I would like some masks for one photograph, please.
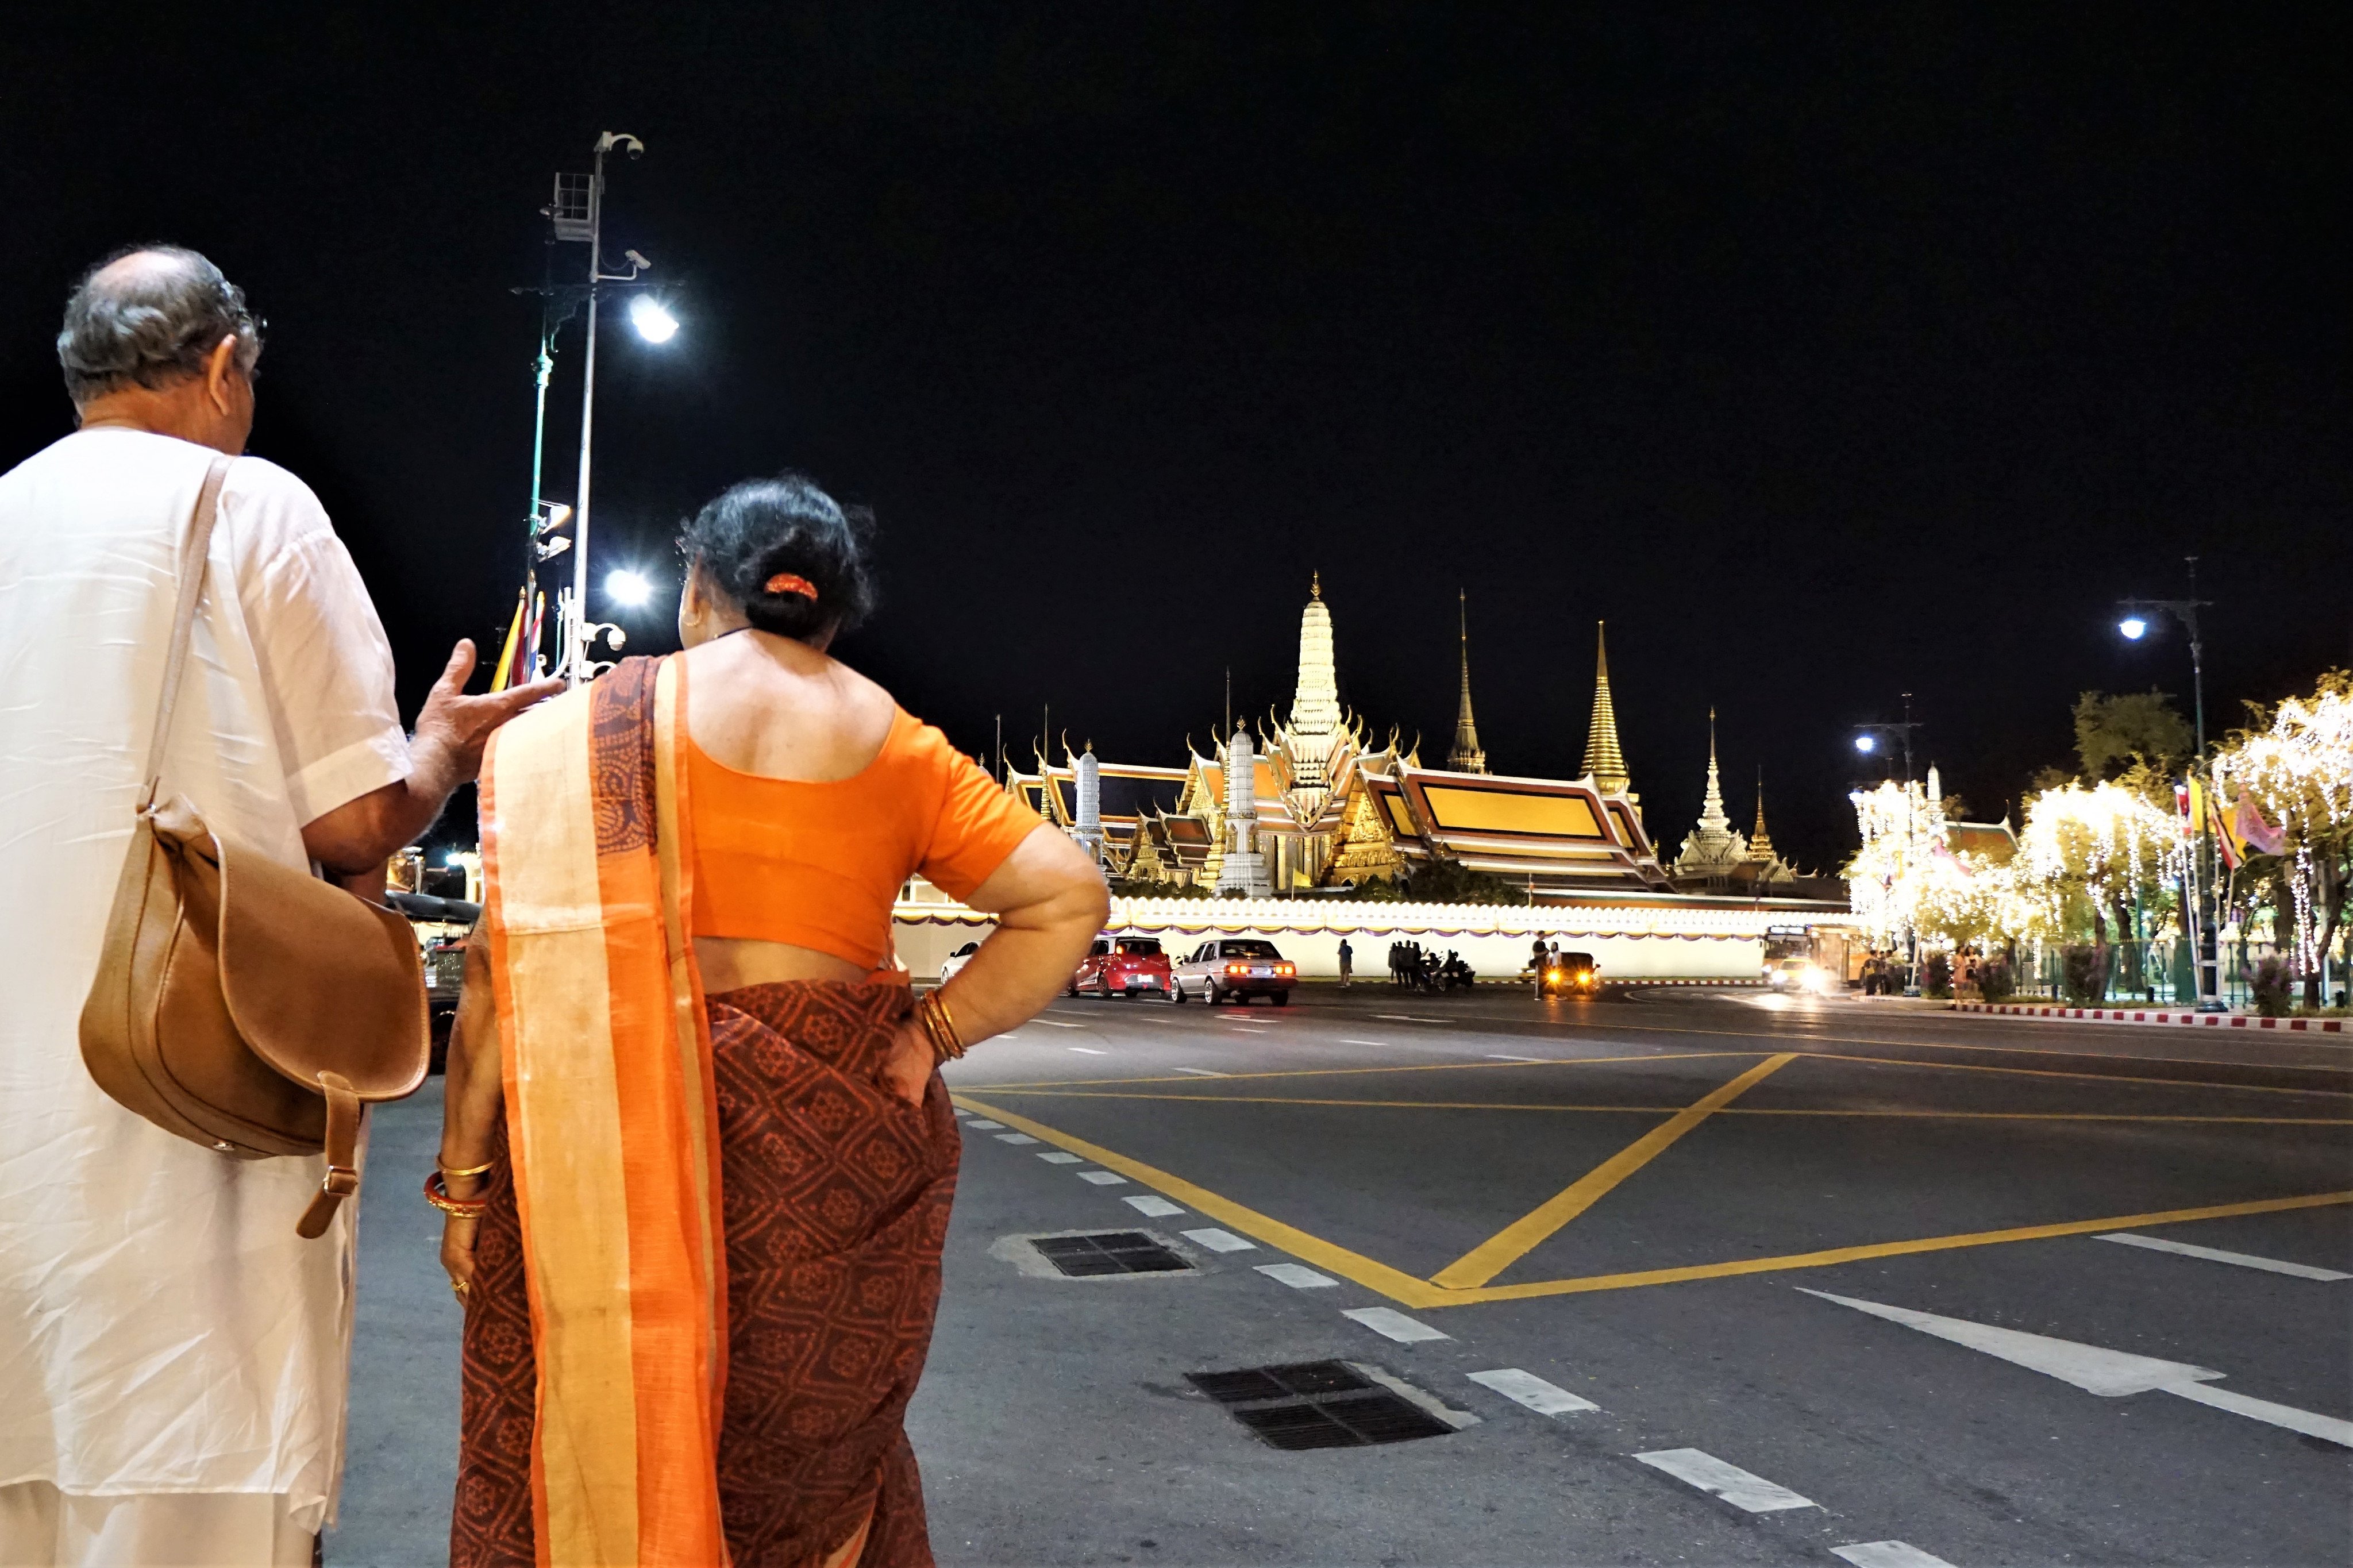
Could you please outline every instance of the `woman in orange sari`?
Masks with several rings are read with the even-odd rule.
[[[466,1311],[461,1458],[452,1533],[452,1568],[898,1568],[931,1563],[918,1473],[902,1423],[929,1345],[959,1147],[938,1064],[1033,1016],[1065,983],[1106,914],[1106,890],[1092,860],[826,647],[871,606],[863,525],[803,478],[737,485],[685,526],[681,655],[636,660],[510,724],[484,761],[480,808],[488,896],[449,1058],[445,1134],[427,1196],[448,1214],[442,1258]],[[998,921],[956,979],[916,1002],[892,953],[891,910],[900,886],[918,872]]]

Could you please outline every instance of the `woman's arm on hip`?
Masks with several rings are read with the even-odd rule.
[[[998,915],[997,927],[941,994],[957,1035],[966,1047],[1026,1022],[1064,988],[1109,913],[1108,891],[1102,873],[1087,853],[1062,832],[1041,823],[965,900],[975,909]],[[919,1022],[905,1023],[887,1071],[900,1093],[911,1101],[920,1100],[935,1056]]]

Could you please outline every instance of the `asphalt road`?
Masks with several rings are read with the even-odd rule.
[[[1511,989],[1411,999],[1381,986],[1310,990],[1283,1010],[1071,1000],[952,1069],[966,1147],[938,1338],[910,1422],[944,1563],[1812,1563],[1913,1568],[1927,1563],[2348,1563],[2353,1541],[2353,1044],[1960,1016],[1912,1005],[1653,989],[1544,1005]],[[432,1265],[430,1212],[395,1195],[364,1215],[352,1468],[331,1564],[438,1562],[455,1408],[455,1315]],[[1269,1447],[1187,1374],[1332,1360],[1401,1389],[1439,1434],[1378,1446],[1291,1452]],[[1061,1278],[1028,1237],[1141,1230],[1192,1266],[1149,1274]],[[422,1099],[380,1118],[374,1159],[428,1163],[434,1105]]]

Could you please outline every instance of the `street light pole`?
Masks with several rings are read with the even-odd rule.
[[[1916,856],[1915,827],[1912,794],[1914,773],[1913,732],[1924,725],[1913,720],[1911,712],[1912,692],[1902,692],[1905,717],[1901,722],[1877,722],[1857,725],[1856,749],[1868,754],[1876,749],[1878,736],[1890,732],[1900,735],[1905,764],[1905,831],[1903,867],[1907,870]],[[1917,931],[1906,919],[1907,982],[1905,994],[1917,994]]]
[[[2118,629],[2129,640],[2138,641],[2149,629],[2144,612],[2161,612],[2179,622],[2187,635],[2193,669],[2193,698],[2197,754],[2192,774],[2201,793],[2211,788],[2206,774],[2207,748],[2202,676],[2202,641],[2198,611],[2213,604],[2197,597],[2196,554],[2187,556],[2189,596],[2182,599],[2126,598],[2117,601],[2117,607],[2127,612]],[[2189,911],[2198,1011],[2222,1011],[2219,952],[2216,949],[2213,912],[2209,907],[2213,879],[2207,862],[2208,838],[2200,814],[2194,814],[2191,825]]]
[[[550,209],[558,240],[586,242],[590,250],[586,290],[586,318],[578,474],[572,514],[573,583],[559,609],[563,647],[561,669],[568,684],[575,687],[587,678],[589,646],[599,634],[613,635],[587,618],[595,392],[601,297],[607,283],[631,283],[650,265],[634,250],[627,251],[629,271],[607,275],[603,271],[601,222],[607,154],[619,149],[633,158],[643,153],[643,142],[631,134],[602,132],[595,144],[593,171],[587,175],[558,175],[555,205]]]

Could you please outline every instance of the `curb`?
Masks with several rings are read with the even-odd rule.
[[[2232,1015],[2138,1010],[2102,1009],[1956,1002],[1948,1005],[1951,1011],[2128,1024],[2263,1029],[2337,1034],[2346,1032],[2347,1020],[2268,1017]]]
[[[1751,978],[1715,978],[1678,977],[1660,978],[1628,977],[1617,983],[1627,987],[1699,986],[1713,988],[1740,987],[1761,988],[1767,985],[1766,980]]]

